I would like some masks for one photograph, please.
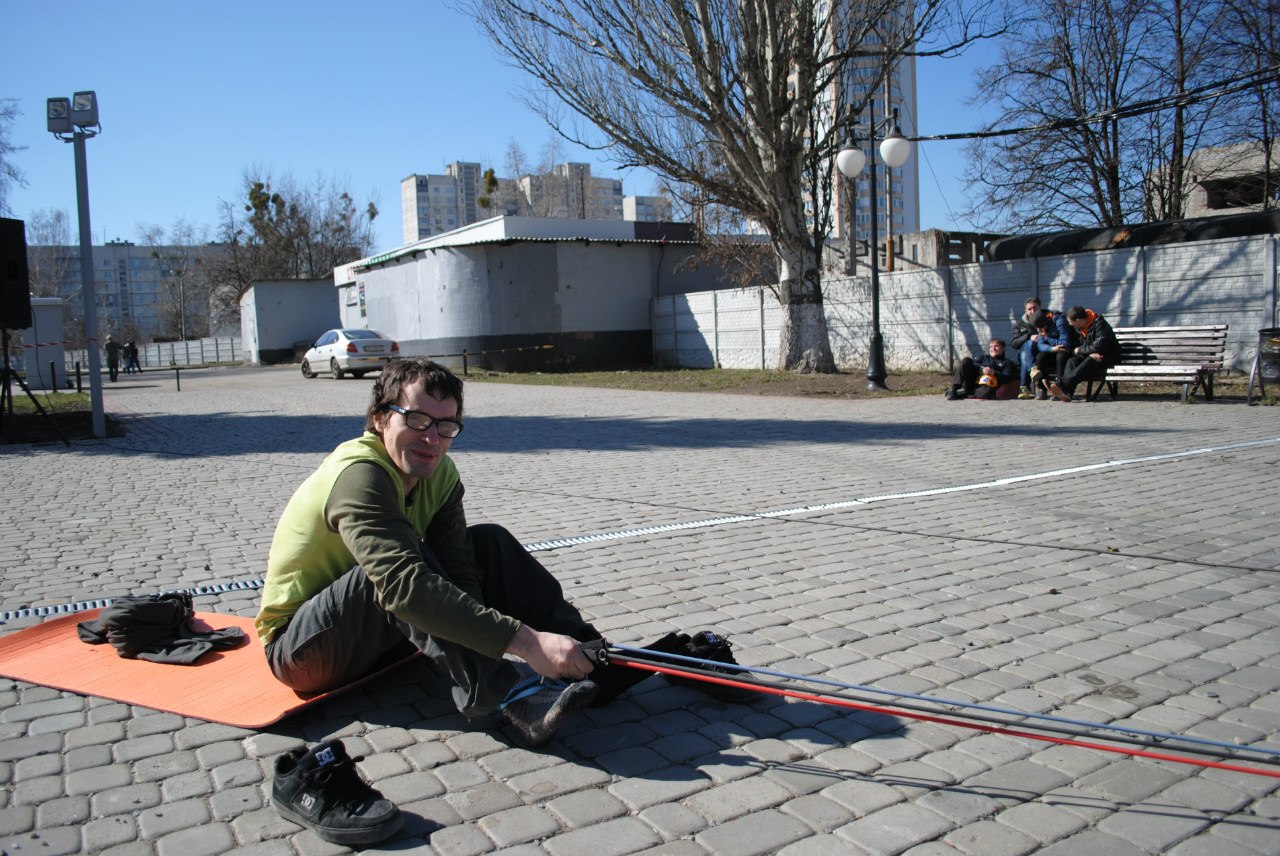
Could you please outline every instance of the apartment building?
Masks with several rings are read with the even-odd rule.
[[[670,221],[672,208],[669,199],[653,196],[625,196],[621,180],[593,176],[590,164],[570,162],[559,164],[548,172],[521,176],[515,179],[498,177],[497,189],[491,193],[486,192],[481,164],[472,162],[454,162],[447,165],[443,175],[412,174],[401,181],[402,234],[405,245],[500,215],[598,220]]]
[[[182,333],[205,335],[209,319],[208,308],[191,281],[196,272],[194,267],[210,248],[206,246],[152,246],[117,240],[92,247],[97,314],[102,332],[144,341],[175,339]],[[63,298],[74,318],[82,316],[81,248],[77,245],[33,245],[28,248],[29,256],[37,256],[32,267],[50,280],[38,285],[42,293]]]

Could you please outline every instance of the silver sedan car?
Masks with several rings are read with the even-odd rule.
[[[341,379],[348,373],[360,378],[370,372],[379,371],[393,358],[399,356],[399,344],[374,330],[353,328],[331,330],[324,333],[304,355],[301,365],[301,374],[308,379],[321,372],[331,372],[335,379]]]

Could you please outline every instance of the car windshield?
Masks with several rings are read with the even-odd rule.
[[[345,329],[342,334],[349,339],[384,339],[387,338],[377,331],[361,329]]]

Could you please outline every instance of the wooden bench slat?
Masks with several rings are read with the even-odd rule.
[[[1229,324],[1176,327],[1139,327],[1113,328],[1121,347],[1121,362],[1110,369],[1098,383],[1097,392],[1093,392],[1091,382],[1088,397],[1093,400],[1105,386],[1115,398],[1117,382],[1160,382],[1181,384],[1184,401],[1190,391],[1203,385],[1207,399],[1213,399],[1213,373],[1223,368]]]

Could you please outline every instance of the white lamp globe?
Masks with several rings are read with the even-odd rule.
[[[895,133],[881,141],[880,148],[881,158],[888,167],[895,168],[902,166],[910,156],[911,150],[911,143],[899,133]]]
[[[860,148],[847,148],[842,150],[837,154],[836,165],[841,174],[850,179],[855,178],[861,173],[866,163],[866,156]]]

